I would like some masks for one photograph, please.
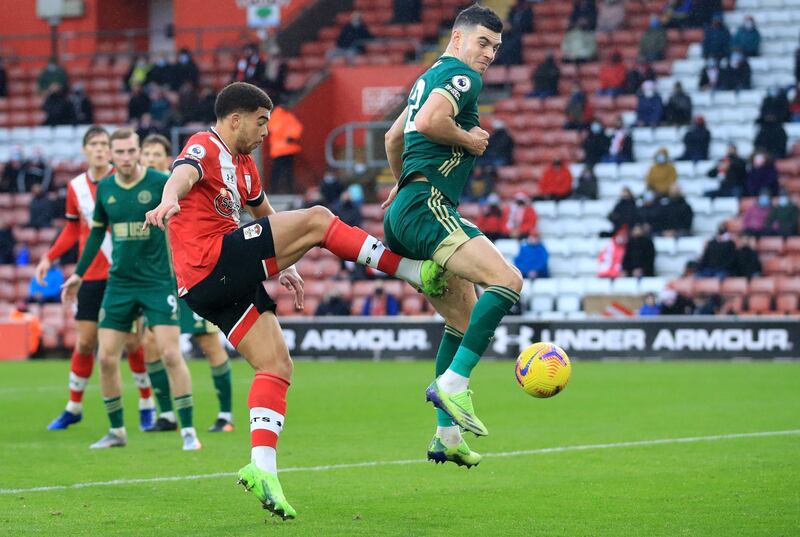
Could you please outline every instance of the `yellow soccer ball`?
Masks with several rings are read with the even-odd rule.
[[[569,381],[572,369],[569,357],[563,349],[551,343],[541,342],[532,345],[523,350],[517,358],[515,366],[515,377],[522,389],[528,394],[537,398],[549,398],[561,392],[566,386]]]

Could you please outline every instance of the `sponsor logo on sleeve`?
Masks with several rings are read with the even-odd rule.
[[[187,148],[184,156],[196,160],[202,160],[206,154],[206,149],[200,144],[193,144]]]

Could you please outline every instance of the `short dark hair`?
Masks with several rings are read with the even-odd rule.
[[[473,4],[460,12],[456,18],[452,28],[466,27],[483,26],[491,31],[498,33],[502,33],[503,27],[502,19],[491,9],[477,4]]]
[[[273,108],[273,103],[267,94],[262,90],[256,86],[245,82],[234,82],[225,87],[218,95],[215,102],[215,115],[217,119],[221,119],[235,112],[253,112],[261,107],[265,108],[270,112]]]
[[[110,142],[117,140],[127,139],[132,137],[136,138],[138,143],[138,135],[134,129],[126,127],[115,130],[110,136]]]
[[[163,147],[167,156],[171,156],[171,144],[169,140],[164,136],[160,134],[150,134],[142,141],[141,146],[143,148],[149,145],[159,144]]]
[[[83,137],[82,146],[85,147],[90,141],[93,137],[104,135],[108,137],[109,135],[108,131],[104,127],[97,125],[92,125],[86,132]]]

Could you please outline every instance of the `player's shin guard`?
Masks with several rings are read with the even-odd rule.
[[[162,361],[158,361],[145,364],[153,390],[155,393],[156,399],[161,415],[173,413],[173,407],[170,388],[169,381],[165,367]]]
[[[115,396],[117,397],[104,398],[104,404],[109,420],[111,429],[119,429],[124,426],[122,401],[121,396]]]
[[[128,362],[136,384],[139,390],[140,399],[145,400],[152,398],[152,391],[151,382],[147,372],[146,365],[144,359],[144,347],[140,345],[136,350],[128,353]]]
[[[232,410],[232,391],[231,368],[230,363],[227,359],[223,364],[211,368],[212,378],[215,389],[219,402],[220,408],[220,412],[229,414]]]
[[[92,353],[84,354],[74,351],[71,358],[69,381],[69,401],[67,405],[66,410],[74,414],[79,414],[82,410],[82,398],[92,372],[94,363],[94,356]]]
[[[407,259],[387,249],[380,240],[360,228],[348,226],[336,216],[325,233],[321,246],[327,249],[340,258],[374,268],[389,275],[398,277],[416,286],[421,286],[420,271],[421,261]]]
[[[256,374],[251,387],[248,399],[248,404],[250,411],[251,445],[251,458],[257,467],[268,472],[277,472],[276,451],[278,437],[283,427],[286,408],[286,394],[290,383],[287,379],[268,373],[261,372]]]
[[[449,369],[457,374],[468,378],[488,346],[489,342],[501,320],[519,300],[519,294],[510,288],[494,285],[489,286],[477,302],[472,312],[469,323],[461,344],[457,350]]]
[[[180,396],[175,396],[175,407],[180,421],[181,429],[193,428],[193,401],[192,394],[188,393]]]
[[[445,325],[444,333],[437,352],[435,362],[435,374],[437,378],[448,369],[452,362],[453,358],[459,347],[462,341],[464,334],[449,325]],[[452,419],[442,410],[436,407],[437,423],[437,427],[450,427],[454,426]]]

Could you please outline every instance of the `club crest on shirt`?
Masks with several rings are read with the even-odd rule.
[[[247,240],[261,236],[262,230],[262,226],[256,222],[255,224],[248,226],[244,227],[243,230],[244,239]]]
[[[142,204],[147,204],[151,202],[152,200],[152,195],[150,191],[144,190],[140,192],[139,192],[137,196],[137,200]]]
[[[201,160],[206,154],[206,149],[200,144],[194,144],[190,146],[186,149],[185,156],[196,160]]]
[[[224,217],[228,217],[233,216],[234,212],[238,213],[242,207],[236,201],[232,193],[227,189],[220,189],[220,193],[214,198],[214,207],[217,212]]]

